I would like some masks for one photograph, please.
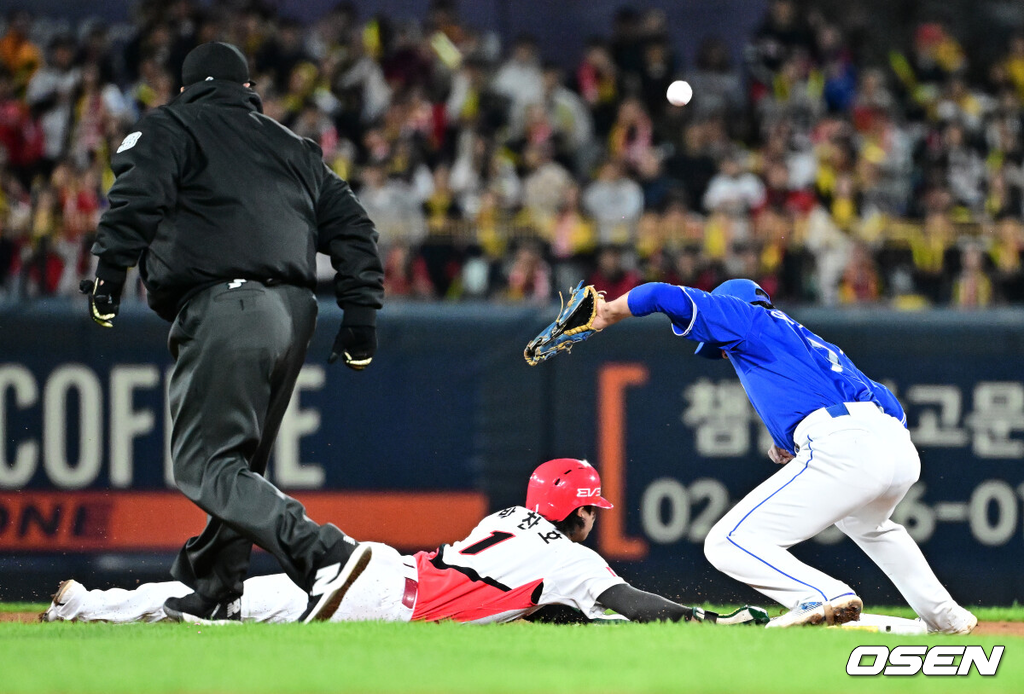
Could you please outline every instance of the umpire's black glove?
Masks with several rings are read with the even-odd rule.
[[[370,365],[377,348],[376,327],[375,329],[376,310],[363,307],[349,307],[344,310],[343,322],[335,339],[328,362],[333,364],[341,355],[346,365],[356,371],[361,371]]]
[[[90,315],[94,322],[103,327],[109,328],[113,327],[113,320],[119,312],[120,299],[124,284],[124,270],[111,272],[106,278],[98,277],[94,280],[81,280],[80,285],[80,292],[88,295]],[[96,272],[100,276],[102,268]]]

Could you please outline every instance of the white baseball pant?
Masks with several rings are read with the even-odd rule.
[[[413,614],[417,573],[412,557],[402,555],[392,547],[377,543],[367,543],[374,546],[371,560],[364,572],[352,585],[331,621],[410,621]],[[56,608],[57,617],[67,621],[99,621],[115,623],[156,622],[166,619],[162,604],[169,598],[187,595],[192,590],[183,583],[173,581],[143,584],[132,590],[117,589],[83,591],[71,594],[65,604]],[[252,578],[245,580],[242,601],[242,619],[246,621],[284,623],[297,621],[307,607],[308,596],[283,573]]]
[[[837,408],[819,409],[807,417],[796,428],[794,439],[799,448],[796,457],[747,495],[713,527],[705,541],[705,554],[715,568],[749,585],[791,610],[806,602],[823,602],[856,593],[849,585],[803,563],[789,552],[789,548],[814,536],[833,524],[849,537],[887,574],[913,609],[932,630],[950,629],[957,604],[938,580],[921,551],[904,527],[889,519],[894,509],[920,475],[920,460],[907,429],[872,403],[845,403],[847,414],[833,415]]]

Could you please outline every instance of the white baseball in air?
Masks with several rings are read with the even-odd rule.
[[[678,106],[682,106],[688,103],[692,97],[693,93],[692,88],[688,82],[681,80],[676,80],[671,83],[667,90],[667,99],[673,105]]]

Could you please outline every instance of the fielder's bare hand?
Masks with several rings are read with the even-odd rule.
[[[768,451],[768,456],[772,462],[778,465],[783,465],[789,462],[794,458],[793,454],[786,450],[781,448],[776,445],[772,445]]]

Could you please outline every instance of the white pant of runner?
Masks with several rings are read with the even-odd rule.
[[[849,537],[887,574],[913,609],[933,631],[952,628],[956,603],[934,574],[921,551],[904,527],[889,519],[894,509],[920,475],[920,459],[907,431],[898,420],[883,413],[873,403],[846,403],[847,414],[835,416],[825,409],[815,411],[799,424],[793,437],[799,448],[797,456],[746,496],[712,528],[705,542],[705,554],[714,567],[792,610],[805,602],[823,602],[856,593],[849,585],[801,562],[788,549],[834,524]]]
[[[411,621],[414,607],[407,596],[407,580],[416,581],[417,571],[412,558],[401,554],[392,547],[377,543],[367,543],[374,546],[371,560],[364,572],[352,585],[331,621]],[[143,584],[132,590],[117,589],[81,591],[70,596],[65,604],[56,608],[57,615],[63,620],[110,622],[114,623],[157,622],[167,618],[163,610],[163,602],[170,597],[181,597],[191,592],[190,588],[178,581]],[[247,621],[283,623],[296,621],[307,607],[308,595],[283,573],[251,578],[245,581],[242,602],[242,618]]]

